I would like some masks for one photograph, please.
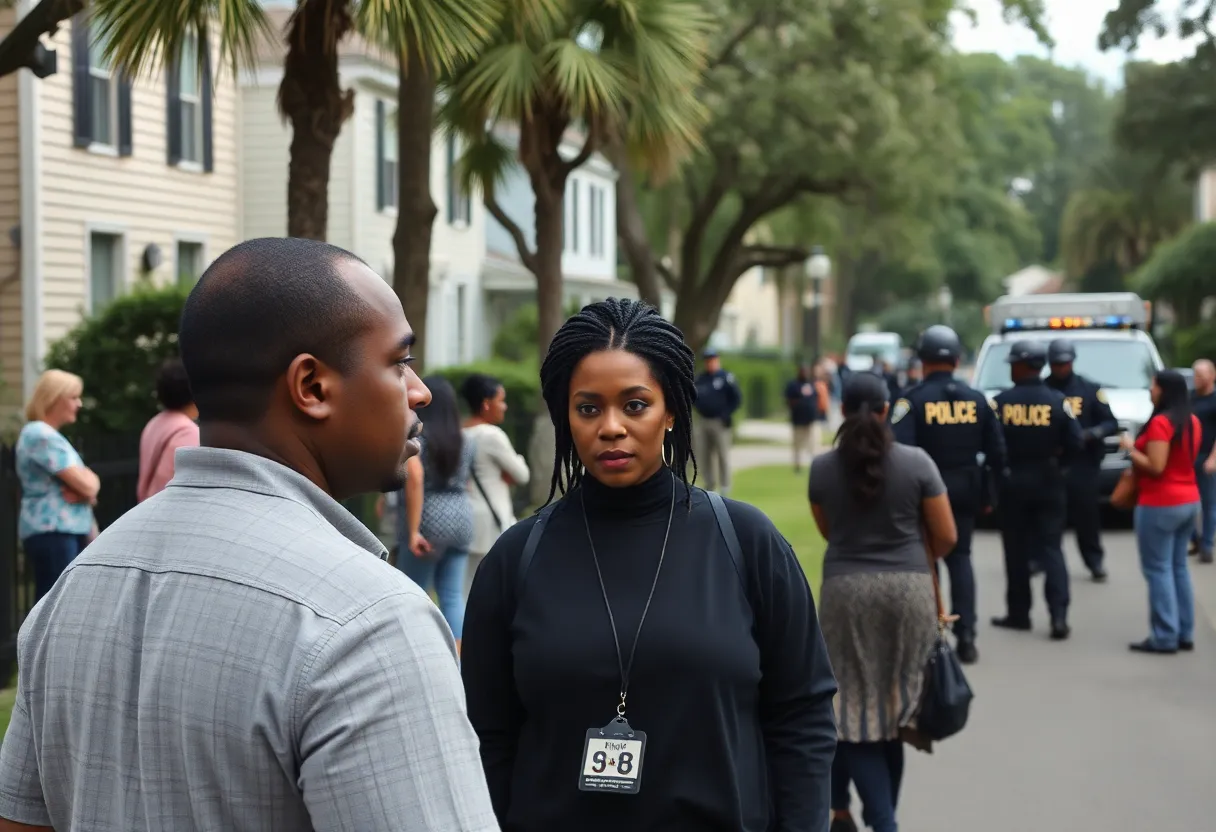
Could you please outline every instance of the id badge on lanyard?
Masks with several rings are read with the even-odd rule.
[[[596,553],[583,498],[583,515],[592,554],[614,640],[621,680],[621,691],[615,717],[602,727],[592,727],[586,733],[578,784],[579,791],[622,794],[636,794],[640,791],[642,768],[646,745],[646,734],[631,727],[626,717],[626,701],[630,673],[644,622],[656,589],[670,535],[675,502],[675,481],[672,477],[672,502],[665,537],[654,579],[638,627],[627,664],[622,654],[617,629]]]

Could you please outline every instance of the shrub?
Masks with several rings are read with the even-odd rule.
[[[155,397],[155,376],[162,361],[178,354],[177,336],[182,309],[189,290],[181,286],[153,287],[141,285],[108,305],[100,314],[86,318],[49,348],[46,366],[78,374],[85,383],[86,406],[79,412],[78,429],[84,431],[123,432],[140,430],[158,409]]]
[[[469,375],[480,373],[495,377],[501,381],[506,391],[508,408],[506,420],[502,426],[518,451],[526,453],[531,439],[535,415],[544,409],[540,394],[539,370],[537,364],[492,359],[487,361],[438,368],[432,372],[445,378],[458,390]]]
[[[742,392],[743,401],[741,411],[746,418],[769,418],[785,415],[786,403],[784,399],[784,387],[797,374],[795,362],[776,353],[768,354],[751,352],[735,354],[722,353],[722,368],[734,374]]]

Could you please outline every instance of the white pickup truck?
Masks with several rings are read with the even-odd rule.
[[[1050,341],[1064,336],[1074,342],[1077,354],[1073,370],[1105,389],[1111,409],[1123,431],[1137,432],[1151,414],[1152,404],[1149,391],[1154,374],[1165,366],[1148,330],[1151,320],[1151,304],[1133,293],[1058,294],[1002,297],[985,310],[992,332],[985,340],[977,356],[971,384],[990,397],[1011,386],[1009,366],[1005,360],[1013,343],[1022,340]],[[1119,436],[1108,437],[1100,475],[1100,495],[1107,500],[1128,461],[1119,448]]]

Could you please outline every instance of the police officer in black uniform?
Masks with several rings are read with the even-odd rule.
[[[1034,341],[1014,342],[1008,357],[1014,386],[995,397],[995,405],[1002,424],[1010,468],[1000,487],[1001,525],[1007,581],[1007,615],[992,620],[993,626],[1024,631],[1031,629],[1031,561],[1039,563],[1046,575],[1045,596],[1051,619],[1051,638],[1058,641],[1068,638],[1069,579],[1062,552],[1062,539],[1066,516],[1065,468],[1083,448],[1081,429],[1064,395],[1044,384],[1040,374],[1047,361],[1047,345]]]
[[[1105,449],[1104,441],[1107,436],[1118,435],[1118,423],[1110,408],[1105,391],[1091,381],[1073,372],[1076,353],[1073,343],[1066,339],[1055,339],[1048,345],[1048,360],[1052,371],[1046,383],[1066,397],[1081,429],[1085,445],[1083,451],[1074,457],[1066,472],[1067,502],[1067,517],[1075,531],[1078,547],[1084,562],[1096,582],[1104,582],[1108,576],[1104,566],[1104,553],[1100,537],[1100,513],[1098,489],[1098,476]]]
[[[694,424],[694,445],[699,467],[705,478],[705,489],[729,496],[732,474],[730,458],[733,416],[742,403],[742,395],[734,375],[723,368],[717,350],[710,348],[704,353],[705,370],[695,378],[696,396],[694,405],[698,417]]]
[[[1005,442],[991,402],[981,393],[953,378],[962,350],[956,331],[938,324],[923,331],[917,343],[917,355],[923,365],[924,380],[904,392],[891,411],[892,430],[898,442],[921,447],[933,458],[945,482],[958,533],[957,545],[945,560],[949,574],[953,613],[959,617],[954,626],[958,657],[967,664],[978,660],[976,645],[976,588],[971,556],[972,537],[978,515],[983,508],[983,473],[977,459],[982,452],[985,466],[998,474],[1006,468]]]

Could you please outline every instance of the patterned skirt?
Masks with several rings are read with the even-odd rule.
[[[900,727],[913,725],[923,686],[923,669],[936,637],[937,617],[931,577],[927,572],[876,572],[843,575],[826,579],[821,588],[820,618],[821,627],[839,690],[834,704],[840,741],[869,742],[898,739]]]

